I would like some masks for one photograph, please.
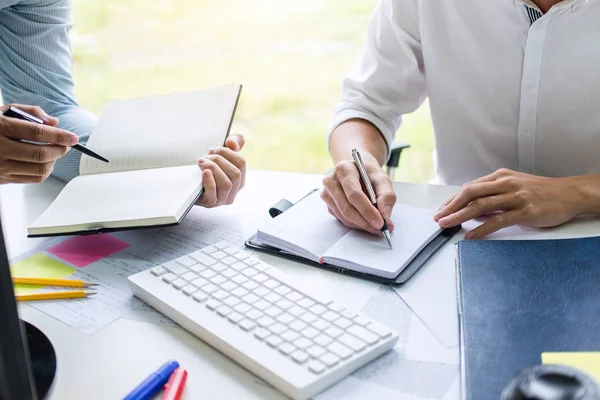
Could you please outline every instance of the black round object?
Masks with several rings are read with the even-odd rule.
[[[28,342],[32,371],[38,397],[42,399],[46,397],[54,380],[56,373],[57,364],[56,359],[56,354],[52,345],[47,336],[36,327],[25,321],[22,321],[25,327],[26,337]]]
[[[502,394],[502,400],[600,400],[600,390],[593,379],[581,371],[574,368],[558,365],[539,365],[523,370],[505,389]]]

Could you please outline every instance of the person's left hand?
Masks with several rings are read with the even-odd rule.
[[[501,169],[489,175],[465,184],[458,193],[443,204],[434,216],[434,220],[443,228],[455,226],[472,219],[489,214],[494,215],[484,223],[465,235],[465,239],[480,239],[502,228],[514,225],[523,225],[535,227],[549,227],[559,225],[568,221],[580,214],[579,205],[580,200],[577,177],[569,178],[551,178],[537,176],[505,169]]]
[[[232,204],[237,194],[245,186],[246,166],[246,162],[243,156],[239,152],[243,147],[245,143],[245,138],[241,135],[231,135],[226,140],[224,147],[210,149],[208,155],[199,160],[198,164],[202,172],[202,180],[204,192],[196,203],[197,205],[209,208]]]

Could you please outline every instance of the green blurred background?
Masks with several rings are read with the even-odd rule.
[[[250,168],[322,173],[332,165],[327,153],[325,137],[334,106],[339,98],[342,79],[358,57],[364,41],[366,27],[377,0],[369,0],[180,0],[73,0],[75,27],[72,32],[76,91],[80,104],[98,115],[106,101],[125,98],[205,88],[233,82],[244,84],[244,88],[233,131],[246,135],[247,145],[244,152]],[[431,156],[433,147],[432,129],[428,108],[426,104],[416,112],[406,117],[397,139],[410,142],[413,147],[403,153],[401,167],[396,176],[397,180],[423,182],[433,176]]]

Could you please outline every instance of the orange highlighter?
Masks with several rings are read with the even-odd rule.
[[[177,368],[171,375],[168,381],[165,385],[163,395],[160,400],[179,400],[183,392],[185,384],[187,377],[187,371],[181,368]]]

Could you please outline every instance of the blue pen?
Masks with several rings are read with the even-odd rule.
[[[177,361],[169,361],[161,366],[157,371],[153,373],[147,378],[122,400],[147,400],[152,398],[155,393],[162,389],[169,379],[171,374],[180,366]]]

